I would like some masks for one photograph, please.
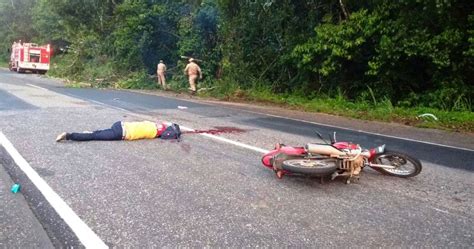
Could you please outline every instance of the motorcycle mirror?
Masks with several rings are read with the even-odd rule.
[[[316,132],[316,133],[320,139],[324,141],[325,143],[330,144],[326,141],[328,140],[325,140],[321,134],[317,131]]]
[[[317,131],[314,132],[318,135],[318,137],[323,140],[324,140],[321,134]]]
[[[336,132],[333,132],[333,136],[331,138],[330,136],[331,144],[333,144],[337,142],[336,137]]]

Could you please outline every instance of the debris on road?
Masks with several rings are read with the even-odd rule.
[[[21,187],[21,185],[19,184],[13,184],[11,188],[11,192],[14,193],[16,193],[20,191]]]
[[[188,109],[188,107],[184,106],[177,106],[178,109]]]
[[[196,91],[199,92],[208,91],[213,89],[216,87],[211,87],[207,88],[201,88]]]
[[[438,118],[434,115],[430,113],[425,113],[417,116],[418,118],[422,118],[429,117],[435,120],[436,121],[438,121]]]

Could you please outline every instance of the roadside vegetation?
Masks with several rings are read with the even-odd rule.
[[[8,68],[8,62],[3,60],[0,60],[0,67],[7,68]]]
[[[474,97],[474,2],[467,0],[372,1],[344,0],[283,1],[261,0],[244,1],[226,0],[181,0],[175,1],[155,0],[139,1],[117,0],[113,1],[29,0],[16,1],[0,0],[0,21],[6,25],[0,25],[0,56],[8,60],[7,50],[14,40],[53,44],[55,54],[49,76],[69,79],[75,87],[89,86],[140,89],[157,89],[153,76],[158,60],[163,59],[169,68],[167,78],[174,91],[184,91],[188,86],[182,71],[186,63],[182,56],[200,58],[205,78],[198,86],[206,89],[198,95],[234,101],[252,101],[282,105],[292,108],[372,120],[378,120],[418,126],[470,132],[474,131],[473,101]],[[417,117],[425,113],[433,114],[438,120],[429,115]]]
[[[213,90],[200,94],[204,96],[215,97],[220,99],[234,101],[258,102],[265,104],[275,104],[297,110],[302,110],[310,112],[320,112],[359,119],[401,123],[407,125],[426,128],[433,128],[453,131],[474,132],[474,113],[471,111],[460,111],[442,110],[437,108],[423,107],[412,107],[394,106],[389,99],[378,101],[373,101],[365,99],[349,100],[340,92],[332,95],[316,95],[310,98],[304,94],[293,93],[289,94],[276,94],[267,89],[259,87],[242,90],[235,86],[234,91],[225,91]],[[433,114],[431,115],[422,115],[424,114]]]

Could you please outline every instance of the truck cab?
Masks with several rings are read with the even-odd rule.
[[[51,47],[49,44],[45,45],[39,45],[35,43],[23,43],[21,41],[13,43],[11,51],[11,55],[9,65],[9,69],[16,72],[21,73],[28,71],[35,73],[44,74],[48,71],[50,67]]]

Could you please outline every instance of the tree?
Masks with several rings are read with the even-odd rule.
[[[421,103],[430,106],[447,109],[455,108],[460,99],[465,103],[469,103],[473,92],[469,82],[472,77],[472,58],[465,52],[469,45],[468,22],[469,9],[473,9],[470,1],[406,1],[378,3],[352,13],[349,19],[338,23],[324,23],[315,28],[315,36],[294,49],[293,54],[299,61],[299,69],[314,72],[322,76],[319,84],[326,84],[332,87],[339,87],[355,98],[368,87],[376,90],[378,96],[387,97],[395,103],[402,102],[417,105]],[[418,96],[413,99],[408,96]]]
[[[37,36],[37,32],[31,24],[32,22],[31,15],[35,0],[18,0],[14,1],[4,0],[0,0],[0,54],[4,54],[6,58],[9,49],[14,41],[21,40],[25,42],[29,42],[34,41]]]

